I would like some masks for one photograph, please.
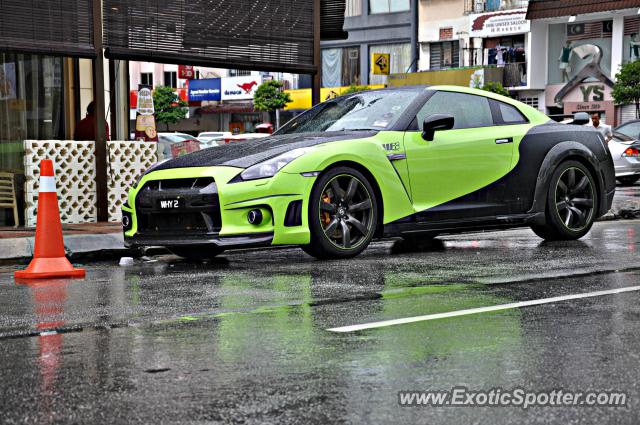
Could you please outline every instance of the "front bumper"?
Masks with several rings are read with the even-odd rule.
[[[129,247],[195,245],[213,245],[225,248],[238,248],[273,245],[299,245],[309,243],[310,237],[307,224],[307,211],[308,195],[316,178],[281,172],[272,178],[246,182],[228,183],[239,173],[240,169],[228,167],[193,167],[188,168],[163,170],[151,173],[143,178],[136,188],[131,189],[127,203],[122,207],[125,245]],[[176,188],[176,182],[186,181],[190,179],[208,179],[215,184],[207,183],[205,189],[196,185]],[[179,209],[162,209],[161,202],[167,199],[180,199]],[[249,212],[258,209],[262,214],[262,222],[251,224],[248,219]]]
[[[228,237],[223,237],[205,234],[201,235],[174,235],[148,236],[138,235],[129,237],[125,235],[124,242],[126,248],[150,246],[178,246],[201,245],[210,245],[222,248],[243,248],[271,246],[273,239],[273,233],[259,233],[255,234],[240,235]]]

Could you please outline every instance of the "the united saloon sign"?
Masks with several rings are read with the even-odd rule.
[[[505,35],[526,33],[530,31],[530,22],[526,18],[526,9],[513,11],[487,13],[476,15],[471,15],[470,20],[471,24],[470,31],[470,36],[480,38],[501,36]]]

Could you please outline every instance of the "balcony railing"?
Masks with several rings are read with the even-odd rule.
[[[465,0],[465,12],[470,14],[477,13],[482,13],[499,11],[516,9],[527,8],[529,1],[527,0]]]

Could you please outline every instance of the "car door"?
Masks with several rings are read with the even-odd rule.
[[[417,114],[412,130],[405,132],[404,141],[411,184],[412,197],[419,221],[461,219],[499,214],[503,210],[504,201],[501,197],[505,189],[497,182],[510,171],[512,166],[514,130],[504,129],[509,126],[496,125],[494,114],[495,104],[484,96],[448,91],[437,91],[426,102]],[[421,129],[424,118],[432,114],[447,114],[454,117],[455,124],[452,130],[437,131],[433,141],[426,141],[422,138]]]

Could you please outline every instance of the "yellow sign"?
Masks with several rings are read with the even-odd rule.
[[[311,89],[296,89],[292,90],[285,90],[285,92],[289,94],[292,101],[286,105],[285,110],[304,110],[312,108]],[[343,87],[321,88],[321,101],[323,102],[339,96],[350,87],[345,86]],[[374,90],[386,87],[383,85],[368,85],[369,89]]]
[[[372,64],[373,74],[378,75],[390,75],[390,54],[386,53],[372,53]]]
[[[482,74],[485,82],[490,81],[502,81],[504,68],[488,68],[476,67],[474,68],[467,68],[409,73],[391,74],[388,79],[388,85],[391,87],[420,85],[454,85],[468,87],[475,87],[475,77],[478,73]]]

